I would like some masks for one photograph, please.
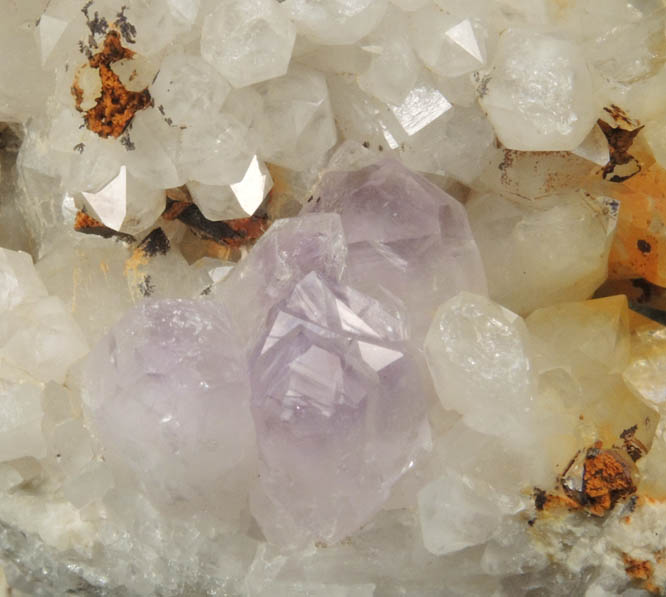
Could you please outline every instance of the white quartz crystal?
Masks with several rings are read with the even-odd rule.
[[[220,109],[230,90],[230,85],[213,67],[199,56],[180,54],[173,54],[167,56],[161,63],[159,72],[155,81],[149,89],[159,111],[176,126],[194,124],[200,119],[202,114],[215,113]]]
[[[495,194],[487,194],[475,197],[466,204],[471,226],[485,264],[491,297],[520,314],[526,314],[538,307],[559,301],[588,299],[606,277],[609,250],[615,227],[616,215],[613,206],[602,201],[594,202],[578,191],[530,201],[522,199],[511,200]]]
[[[426,358],[442,405],[463,415],[465,423],[473,429],[489,434],[501,435],[516,434],[529,420],[535,386],[534,370],[531,363],[529,342],[525,325],[519,316],[483,297],[463,292],[443,304],[436,314],[426,339]]]
[[[348,0],[332,0],[328,2],[322,2],[318,0],[285,0],[284,4],[299,31],[319,43],[330,45],[354,43],[373,30],[380,21],[386,10],[386,0],[359,0],[352,2]]]
[[[242,87],[282,75],[287,71],[295,38],[295,31],[280,3],[270,0],[223,0],[212,14],[208,15],[204,21],[201,40],[201,55],[236,87]]]
[[[360,76],[358,82],[360,88],[384,102],[396,105],[400,105],[415,83],[419,73],[419,66],[418,59],[409,42],[408,31],[403,19],[390,12],[384,20],[382,24],[368,41],[374,42],[364,47],[371,57],[368,67]]]
[[[160,190],[149,187],[139,180],[127,173],[127,168],[123,165],[116,176],[104,186],[95,192],[83,192],[84,197],[94,213],[103,224],[112,229],[130,233],[139,232],[148,228],[157,219],[164,209],[165,199],[163,194]]]
[[[194,180],[206,185],[227,185],[241,180],[252,159],[252,147],[248,144],[248,128],[233,116],[222,113],[216,113],[208,120],[200,121],[182,131],[180,150],[178,157],[179,165],[188,180]]]
[[[599,105],[592,77],[584,58],[573,43],[567,39],[526,29],[512,28],[502,33],[492,67],[480,90],[481,103],[501,142],[510,149],[527,150],[571,150],[580,144],[590,131],[596,119]]]
[[[37,274],[33,265],[31,257],[25,253],[0,248],[0,310],[4,312],[13,308],[25,300],[43,297],[47,295],[46,289]]]
[[[293,66],[287,75],[260,85],[258,90],[263,99],[263,112],[257,122],[256,127],[261,138],[261,155],[267,160],[288,168],[300,170],[315,164],[323,158],[327,150],[335,144],[337,137],[325,79],[320,73],[304,67]]]
[[[480,69],[486,64],[489,33],[487,26],[480,19],[460,17],[458,11],[450,12],[435,6],[428,6],[414,13],[411,17],[411,36],[413,45],[422,61],[437,73],[445,76],[454,77]]]
[[[474,482],[468,478],[450,473],[428,484],[419,494],[419,512],[425,547],[431,552],[437,554],[444,554],[457,551],[487,541],[501,521],[501,513],[494,500],[480,495]]]

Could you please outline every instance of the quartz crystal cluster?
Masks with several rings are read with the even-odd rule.
[[[297,597],[666,596],[666,429],[661,418],[666,402],[666,107],[666,4],[657,0],[0,0],[0,595]]]

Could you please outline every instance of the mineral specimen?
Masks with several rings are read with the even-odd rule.
[[[657,0],[0,0],[0,595],[37,595],[312,597],[640,596],[666,594],[666,381],[665,171],[666,4]]]

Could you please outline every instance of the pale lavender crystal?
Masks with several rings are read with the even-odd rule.
[[[304,212],[334,212],[340,214],[348,248],[347,280],[350,285],[376,297],[390,294],[403,301],[412,320],[414,338],[423,339],[437,307],[443,302],[463,290],[486,295],[486,280],[481,259],[469,225],[464,207],[451,196],[394,160],[385,160],[354,172],[333,171],[325,174],[312,202],[307,203]]]
[[[317,271],[330,278],[339,280],[343,274],[347,252],[341,221],[337,214],[312,214],[306,216],[277,220],[259,240],[244,260],[238,264],[221,284],[213,289],[211,296],[222,301],[228,309],[246,350],[250,350],[256,343],[263,332],[268,311],[292,290],[297,281],[310,271]]]
[[[147,495],[157,504],[188,510],[204,508],[233,520],[245,503],[249,478],[255,474],[256,450],[253,424],[249,408],[249,378],[245,355],[240,351],[227,313],[222,305],[209,301],[169,299],[143,302],[129,312],[91,352],[84,371],[84,398],[94,430],[103,445],[105,458],[121,476],[128,471],[132,473]]]
[[[293,546],[308,541],[336,542],[357,530],[384,504],[393,485],[409,467],[416,452],[427,444],[429,437],[424,394],[421,388],[419,371],[407,348],[407,327],[404,314],[397,305],[376,300],[312,271],[299,281],[287,298],[270,311],[268,330],[252,358],[252,412],[255,422],[260,459],[260,478],[251,498],[251,510],[269,542]]]

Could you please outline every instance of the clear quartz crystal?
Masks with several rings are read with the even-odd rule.
[[[180,54],[170,54],[161,63],[159,72],[155,81],[150,88],[151,95],[160,112],[176,126],[194,124],[205,114],[218,111],[229,93],[230,85],[213,67],[199,56]]]
[[[303,33],[316,42],[328,45],[349,44],[357,41],[373,30],[383,17],[386,9],[386,0],[360,0],[352,2],[348,0],[332,0],[326,3],[315,0],[285,0],[284,4],[288,11],[291,19],[295,22],[299,33]]]
[[[206,121],[199,120],[195,125],[187,127],[182,133],[178,159],[179,167],[189,180],[194,180],[207,185],[227,185],[240,181],[252,159],[253,146],[248,138],[248,127],[233,116],[219,112]]]
[[[442,76],[456,77],[477,70],[484,66],[487,60],[487,47],[489,31],[480,20],[461,17],[454,13],[432,6],[421,9],[413,14],[410,21],[412,42],[421,60],[429,67]]]

